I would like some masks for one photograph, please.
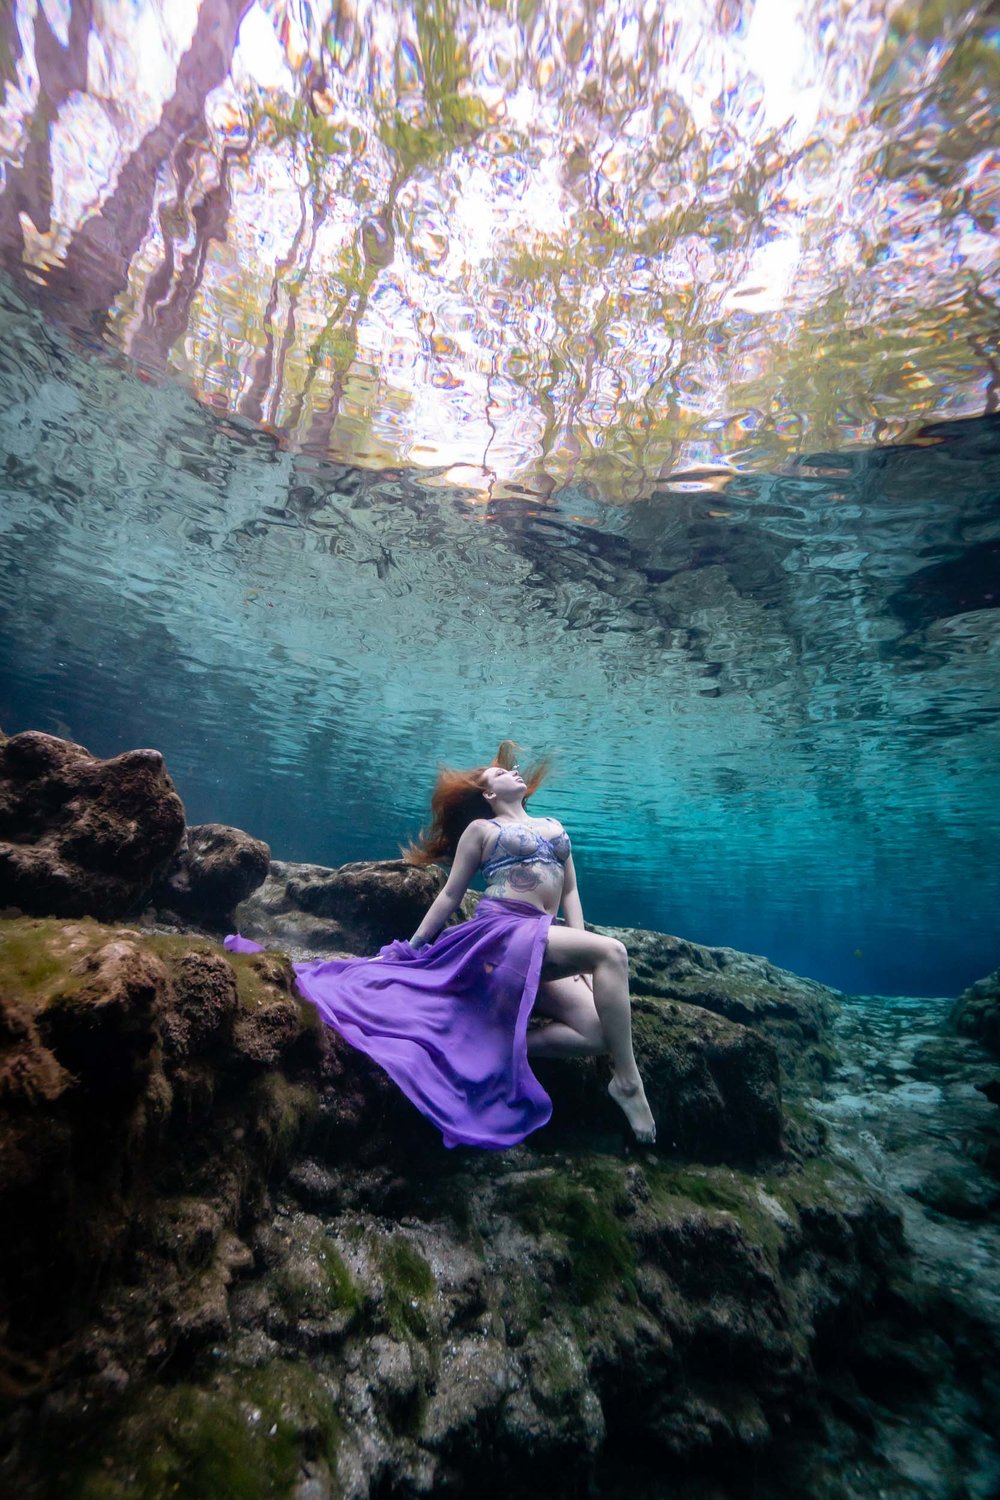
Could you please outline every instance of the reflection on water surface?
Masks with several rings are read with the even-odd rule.
[[[100,753],[150,741],[164,749],[193,818],[229,819],[269,838],[281,856],[328,862],[391,854],[423,816],[433,760],[479,762],[505,734],[560,754],[548,802],[572,828],[588,915],[768,952],[777,961],[859,991],[951,992],[996,963],[998,444],[996,409],[997,32],[987,4],[614,5],[173,3],[21,2],[4,10],[0,110],[0,483],[0,723],[70,733]]]
[[[995,9],[988,3],[799,0],[567,3],[563,0],[364,0],[348,7],[329,0],[151,0],[135,6],[20,0],[7,9],[2,63],[0,250],[50,305],[148,370],[181,376],[210,405],[264,424],[294,448],[374,467],[404,463],[497,497],[588,481],[604,499],[643,498],[656,480],[702,466],[769,468],[790,454],[901,437],[923,417],[977,413],[996,400],[999,49]]]

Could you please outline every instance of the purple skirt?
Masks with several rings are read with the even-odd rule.
[[[551,917],[528,902],[482,897],[471,920],[443,930],[434,943],[415,951],[407,941],[395,941],[382,948],[375,959],[317,960],[294,964],[299,993],[315,1005],[323,1021],[384,1069],[411,1102],[441,1130],[445,1146],[468,1145],[497,1149],[513,1146],[550,1120],[552,1102],[530,1070],[527,1054],[527,1025],[536,998]],[[238,952],[259,951],[261,946],[236,935],[225,938],[226,949]]]

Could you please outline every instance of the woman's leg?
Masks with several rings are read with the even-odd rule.
[[[598,1055],[608,1051],[589,981],[579,974],[541,982],[533,1013],[552,1018],[549,1025],[529,1031],[527,1041],[529,1057],[573,1057]]]
[[[624,945],[616,940],[575,928],[553,925],[549,930],[543,972],[543,980],[587,972],[593,977],[593,998],[614,1071],[608,1092],[626,1115],[638,1139],[645,1144],[655,1140],[655,1125],[645,1094],[633,1051],[631,1024],[631,1006],[628,987],[628,956]]]

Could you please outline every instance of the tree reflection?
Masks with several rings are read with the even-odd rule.
[[[93,57],[137,67],[135,31],[75,0],[58,36],[43,9],[22,3],[3,10],[0,248],[5,264],[89,338],[96,328],[143,366],[187,379],[204,399],[268,426],[294,449],[373,466],[403,463],[479,476],[489,495],[546,496],[573,480],[610,499],[640,498],[666,479],[723,484],[727,470],[778,465],[803,450],[899,440],[926,418],[998,408],[996,218],[1000,202],[999,57],[988,3],[879,6],[815,0],[794,15],[768,1],[697,0],[681,9],[549,0],[373,0],[354,6],[202,0],[154,122],[129,149],[130,97],[93,94],[93,152],[71,155],[68,112],[95,87]],[[149,0],[145,9],[169,29],[173,13]]]

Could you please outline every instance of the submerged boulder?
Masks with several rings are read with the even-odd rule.
[[[258,1212],[268,1175],[292,1144],[303,1120],[315,1110],[318,1050],[315,1016],[294,994],[288,961],[274,954],[228,957],[208,942],[80,921],[20,918],[0,920],[0,1211],[9,1230],[0,1238],[0,1391],[42,1388],[89,1342],[101,1345],[100,1361],[123,1371],[224,1328],[226,1266],[241,1253],[234,1238],[244,1217]],[[97,1334],[88,1320],[111,1319]],[[111,1311],[123,1297],[131,1311]]]
[[[354,862],[335,868],[273,860],[267,878],[257,891],[240,905],[235,916],[242,934],[257,941],[279,943],[295,959],[324,954],[370,955],[395,938],[409,938],[446,881],[446,873],[440,866],[416,866],[402,860]],[[467,895],[451,923],[471,916],[477,897]]]
[[[952,1012],[952,1022],[960,1034],[977,1039],[996,1056],[1000,1057],[1000,968],[977,981],[959,996]]]
[[[40,732],[28,731],[0,740],[0,905],[37,915],[92,916],[109,921],[134,909],[168,865],[184,834],[184,808],[157,750],[137,749],[106,760],[98,759],[81,746]]]
[[[238,905],[248,897],[264,882],[270,868],[270,849],[268,845],[239,829],[220,824],[211,823],[189,827],[168,871],[151,895],[151,903],[210,927],[225,923]]]
[[[600,926],[593,929],[619,938],[628,947],[632,988],[637,993],[694,1005],[765,1033],[776,1046],[787,1083],[810,1086],[830,1076],[835,1057],[830,1032],[840,994],[823,985],[780,968],[763,957],[728,948],[700,945],[672,935],[641,929]]]
[[[751,1461],[816,1400],[813,1360],[843,1348],[844,1328],[872,1313],[885,1275],[901,1264],[898,1224],[867,1191],[843,1176],[827,1181],[808,1172],[757,1178],[714,1167],[692,1168],[590,1155],[573,1156],[456,1154],[433,1170],[413,1170],[388,1203],[377,1177],[340,1210],[283,1202],[255,1239],[258,1269],[234,1293],[235,1352],[269,1345],[275,1358],[303,1357],[331,1374],[340,1418],[338,1473],[345,1494],[524,1494],[540,1482],[547,1494],[615,1493],[631,1468],[632,1493],[661,1494],[695,1462]]]
[[[659,1152],[701,1162],[748,1163],[781,1151],[783,1122],[778,1057],[773,1043],[764,1035],[695,1006],[664,1002],[641,996],[633,1002],[634,1050],[657,1124]],[[605,1058],[572,1063],[538,1060],[533,1066],[554,1102],[553,1131],[562,1138],[572,1135],[593,1141],[628,1137],[628,1126],[606,1092],[611,1070]]]

